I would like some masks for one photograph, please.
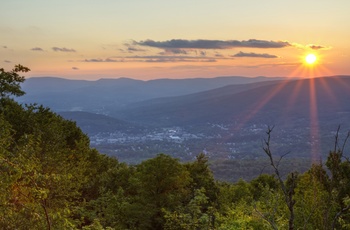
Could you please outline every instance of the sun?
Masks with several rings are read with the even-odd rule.
[[[317,59],[316,55],[314,54],[308,54],[305,58],[305,62],[310,65],[312,65],[316,63]]]

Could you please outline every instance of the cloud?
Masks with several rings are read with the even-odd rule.
[[[307,44],[307,47],[313,50],[327,50],[332,48],[330,47],[323,46],[321,45],[309,44],[308,46]]]
[[[172,62],[170,63],[189,62],[216,62],[217,60],[213,58],[209,58],[205,59],[201,58],[193,58],[181,57],[177,56],[175,57],[169,56],[171,57],[166,57],[162,56],[158,57],[155,56],[154,58],[148,58],[143,60],[143,62],[152,62],[163,63],[167,63]]]
[[[183,49],[174,48],[172,49],[165,49],[164,52],[158,53],[162,55],[173,54],[185,54],[185,55],[189,53],[187,51]]]
[[[250,52],[252,53],[247,53],[240,51],[240,52],[232,56],[233,57],[245,57],[262,58],[278,58],[278,56],[265,53],[261,54],[260,53],[256,53]]]
[[[52,50],[56,52],[76,52],[76,50],[72,49],[64,48],[66,47],[61,48],[57,47],[52,47]]]
[[[107,59],[85,59],[84,62],[123,62],[121,61],[116,60],[109,58],[105,58]]]
[[[215,52],[217,53],[214,54],[216,55],[214,56],[219,58],[224,57],[224,55],[220,53]]]
[[[215,58],[199,56],[188,56],[168,55],[149,55],[145,56],[136,56],[116,57],[113,58],[120,58],[120,62],[154,62],[162,63],[189,62],[214,62],[218,61]]]
[[[130,42],[132,43],[124,43],[124,46],[126,46],[126,51],[130,53],[137,52],[143,52],[147,50],[143,49],[142,49],[134,45],[136,43],[133,41]],[[123,52],[125,51],[122,49],[118,49]]]
[[[79,70],[79,68],[77,67],[72,67],[73,70]]]
[[[130,52],[141,52],[146,51],[144,49],[140,49],[135,47],[130,46],[126,49]]]
[[[39,47],[35,47],[30,50],[34,51],[45,51],[41,48]]]
[[[268,64],[252,65],[240,65],[235,67],[246,68],[261,68],[263,67],[272,68],[284,66],[282,67],[296,67],[300,65],[300,63],[271,63],[273,64]]]
[[[12,62],[8,60],[4,60],[5,63],[12,63]]]
[[[164,49],[229,49],[237,47],[262,48],[281,48],[291,46],[290,42],[282,41],[270,41],[253,39],[240,41],[238,40],[202,40],[204,39],[196,40],[171,39],[173,40],[161,41],[157,41],[149,40],[137,42],[135,40],[133,44],[138,45],[152,47]]]
[[[1,46],[5,49],[9,47],[6,46]]]

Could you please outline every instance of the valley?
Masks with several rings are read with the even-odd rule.
[[[208,156],[217,178],[228,180],[238,180],[240,175],[249,180],[248,172],[255,172],[251,177],[267,166],[262,146],[268,127],[275,127],[272,135],[273,151],[277,158],[283,156],[286,162],[298,162],[288,169],[301,171],[316,162],[323,162],[333,146],[336,129],[340,126],[340,137],[346,137],[350,124],[350,105],[347,100],[350,96],[350,78],[345,76],[334,76],[313,79],[289,80],[274,79],[267,81],[260,78],[254,80],[241,78],[239,84],[233,84],[235,77],[227,78],[209,79],[213,82],[217,81],[222,83],[213,84],[213,88],[208,89],[208,79],[191,79],[192,85],[188,86],[189,82],[180,80],[143,82],[126,79],[107,81],[110,86],[103,91],[98,91],[101,81],[72,84],[66,80],[59,80],[61,84],[48,86],[50,79],[41,79],[46,83],[40,88],[40,79],[34,79],[36,89],[31,89],[31,78],[26,85],[27,95],[21,98],[23,103],[30,103],[30,100],[42,100],[43,104],[49,106],[64,118],[75,121],[80,128],[89,136],[91,146],[99,151],[129,164],[137,164],[160,153],[164,153],[177,158],[184,162],[191,161],[201,152]],[[223,175],[235,171],[235,166],[220,172],[220,167],[238,163],[247,162],[243,170],[247,174],[237,174],[228,178]],[[139,84],[149,84],[150,91],[133,90]],[[68,102],[67,90],[71,98]],[[178,92],[172,96],[168,92]],[[78,91],[77,97],[72,97]]]

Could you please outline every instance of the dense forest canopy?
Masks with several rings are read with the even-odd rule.
[[[275,173],[271,175],[263,174],[248,182],[241,180],[235,184],[215,180],[209,166],[207,157],[200,153],[193,162],[183,163],[176,159],[164,154],[135,165],[128,165],[98,152],[90,147],[88,138],[73,121],[66,120],[54,113],[48,108],[38,105],[21,105],[14,101],[12,97],[24,95],[19,84],[25,80],[21,74],[30,70],[25,67],[18,65],[11,71],[0,70],[0,229],[7,229],[196,229],[350,229],[350,160],[344,156],[344,144],[339,142],[336,136],[334,149],[330,151],[325,165],[314,165],[306,172],[302,174],[294,172],[285,177],[280,175],[279,162],[275,160],[270,145],[270,140],[272,129],[268,129],[263,152],[270,161]]]

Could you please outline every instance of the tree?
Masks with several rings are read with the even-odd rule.
[[[256,178],[252,180],[251,179],[250,186],[252,195],[254,200],[258,200],[262,194],[261,191],[266,187],[275,191],[276,190],[278,190],[279,186],[279,181],[277,180],[276,179],[274,175],[265,174],[261,174]]]
[[[334,216],[332,223],[332,229],[336,229],[336,227],[340,226],[344,228],[342,225],[350,222],[350,205],[349,201],[350,195],[350,159],[344,155],[344,150],[347,142],[350,137],[350,131],[348,132],[342,145],[339,144],[339,135],[340,127],[339,125],[335,138],[335,143],[334,150],[330,152],[327,160],[326,165],[329,170],[331,174],[330,184],[330,188],[329,190],[331,199],[336,206],[337,211]]]
[[[30,69],[21,65],[17,65],[9,72],[6,71],[2,68],[0,68],[0,95],[1,99],[3,98],[7,98],[12,95],[15,96],[21,96],[25,94],[25,92],[21,90],[20,83],[24,82],[25,78],[18,73],[24,72],[22,73],[28,72],[31,70]]]
[[[294,198],[295,191],[296,185],[297,187],[298,174],[297,172],[291,173],[288,177],[286,182],[283,181],[282,177],[278,168],[279,163],[283,156],[281,158],[276,164],[274,160],[271,149],[271,145],[270,141],[271,137],[271,132],[273,131],[273,127],[268,127],[267,134],[267,139],[264,140],[265,147],[264,145],[263,149],[265,153],[268,157],[271,165],[279,182],[281,190],[282,190],[284,197],[285,204],[287,205],[289,212],[289,219],[288,223],[289,227],[289,230],[293,230],[294,228],[294,223],[295,215],[294,208],[295,202],[296,202]]]
[[[298,186],[295,191],[295,199],[298,201],[295,206],[295,211],[296,217],[295,219],[296,225],[303,229],[331,229],[332,218],[331,216],[334,211],[334,206],[330,196],[329,189],[329,177],[325,169],[319,164],[313,164],[310,170],[301,175],[298,182]]]
[[[0,127],[1,131],[0,138],[0,203],[0,229],[7,229],[57,229],[74,228],[77,221],[73,216],[74,211],[81,199],[83,189],[93,176],[90,171],[95,162],[91,161],[96,154],[95,150],[90,149],[88,137],[77,127],[75,123],[64,119],[43,106],[31,105],[22,106],[13,100],[10,96],[20,96],[24,94],[20,87],[20,83],[24,81],[24,77],[19,76],[18,72],[28,72],[28,68],[18,65],[9,73],[0,68],[0,95],[1,99],[0,116]],[[26,226],[21,226],[20,223],[26,223]]]
[[[190,174],[190,176],[192,180],[190,184],[190,188],[192,193],[191,198],[192,199],[195,195],[195,191],[199,190],[203,188],[205,192],[205,196],[209,198],[208,199],[207,206],[213,206],[213,204],[217,199],[218,189],[212,172],[209,167],[208,161],[208,157],[205,154],[201,153],[200,154],[196,156],[196,160],[192,162],[185,164],[186,167]]]
[[[205,196],[205,188],[195,190],[194,196],[186,206],[182,206],[178,208],[178,210],[171,212],[164,210],[166,222],[163,229],[170,230],[180,230],[184,229],[193,230],[201,229],[206,230],[215,229],[213,225],[212,219],[213,214],[209,212],[214,210],[207,210],[203,211],[203,207],[207,205],[208,201],[208,197]]]
[[[139,229],[163,229],[164,224],[165,222],[163,209],[172,212],[186,200],[190,194],[188,187],[190,180],[189,174],[185,167],[176,159],[164,154],[160,154],[156,157],[143,162],[136,167],[136,173],[134,178],[132,181],[138,194],[136,194],[135,199],[139,205],[139,209],[138,218],[142,217]],[[142,221],[145,216],[147,219]]]
[[[89,180],[89,171],[94,162],[89,162],[89,156],[95,153],[89,146],[88,139],[73,122],[65,120],[42,106],[30,106],[23,108],[13,101],[9,100],[1,112],[1,116],[7,120],[7,126],[14,132],[7,132],[9,141],[1,153],[2,164],[1,171],[1,180],[9,181],[6,186],[10,194],[1,205],[4,219],[0,222],[0,226],[12,226],[21,220],[25,220],[30,228],[37,229],[68,228],[75,224],[70,215],[80,197],[83,187]]]
[[[217,183],[219,188],[218,201],[218,208],[215,214],[215,225],[216,229],[228,230],[229,229],[269,229],[269,222],[261,220],[261,214],[256,211],[256,207],[259,203],[259,200],[253,200],[254,196],[254,191],[251,187],[256,186],[257,182],[253,186],[249,183],[242,180],[240,180],[234,184],[229,183],[225,182],[221,182]],[[259,199],[265,200],[261,198],[266,194],[264,193],[265,187],[259,187]],[[269,211],[264,207],[259,206],[259,210],[260,209],[264,208],[264,211]]]

